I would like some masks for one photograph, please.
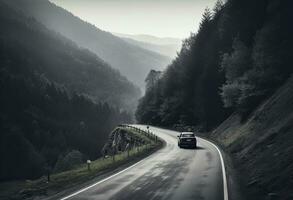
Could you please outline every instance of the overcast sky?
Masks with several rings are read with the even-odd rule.
[[[195,32],[197,29],[203,12],[206,7],[212,8],[216,0],[52,0],[50,1],[64,8],[80,18],[93,24],[105,31],[128,34],[147,34],[162,37],[167,37],[186,38],[191,32]]]

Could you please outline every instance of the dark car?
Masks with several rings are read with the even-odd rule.
[[[197,141],[194,133],[192,132],[182,132],[181,134],[177,136],[178,138],[178,145],[180,148],[183,147],[187,147],[196,148],[197,146]]]

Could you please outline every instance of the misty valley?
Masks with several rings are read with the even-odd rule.
[[[293,42],[292,36],[293,2],[289,0],[184,0],[180,1],[166,0],[119,1],[109,0],[86,1],[54,0],[0,0],[0,196],[0,200],[41,199],[107,199],[124,200],[128,199],[219,200],[291,200],[293,184],[293,89],[292,64]],[[181,146],[189,143],[193,148]]]

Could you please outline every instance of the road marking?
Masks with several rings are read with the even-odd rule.
[[[205,141],[211,145],[218,151],[220,158],[222,171],[223,185],[224,200],[228,200],[229,199],[228,196],[228,189],[226,176],[226,172],[225,168],[224,161],[222,154],[220,150],[216,145],[209,141],[200,137],[198,137]],[[165,130],[169,131],[170,130],[164,129]]]
[[[152,154],[150,155],[136,163],[119,172],[108,177],[93,184],[69,195],[60,199],[61,200],[65,200],[77,195],[83,192],[100,184],[107,181],[108,180],[119,175],[120,174],[136,166],[147,159],[148,158],[154,154]],[[227,185],[226,172],[223,158],[221,152],[217,146],[211,142],[202,138],[201,139],[212,145],[218,152],[220,157],[222,169],[223,179],[223,186],[224,200],[228,200],[228,189]],[[166,130],[168,131],[169,130],[165,129]]]
[[[154,154],[152,154],[150,155],[136,163],[119,172],[108,177],[93,184],[78,191],[74,193],[60,199],[61,200],[65,200],[77,195],[85,191],[102,183],[116,176],[117,176],[122,173],[134,167],[142,162],[152,155]]]
[[[130,166],[123,170],[118,172],[118,173],[112,175],[93,184],[80,190],[60,199],[61,200],[65,200],[77,195],[85,191],[102,183],[116,176],[117,176],[122,173],[134,167],[144,161],[148,158],[154,154],[151,154],[149,155],[143,159]]]
[[[211,145],[218,151],[220,158],[222,171],[223,181],[223,186],[224,200],[228,200],[229,199],[228,196],[228,189],[226,176],[226,172],[225,168],[224,161],[222,154],[220,150],[216,145],[209,141],[200,137],[198,137],[205,141]],[[165,129],[163,130],[167,130],[167,131],[169,130]]]
[[[217,146],[211,142],[205,139],[201,138],[203,140],[212,145],[218,152],[220,157],[222,169],[223,179],[223,188],[224,196],[224,200],[228,200],[228,189],[226,176],[226,172],[223,158],[221,152]]]

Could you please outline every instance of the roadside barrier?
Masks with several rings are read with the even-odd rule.
[[[127,128],[131,129],[146,136],[147,137],[151,140],[152,140],[156,143],[160,141],[164,141],[163,140],[149,130],[149,129],[146,131],[142,129],[138,128],[137,127],[126,124],[120,124],[122,125],[118,125],[118,127]]]

